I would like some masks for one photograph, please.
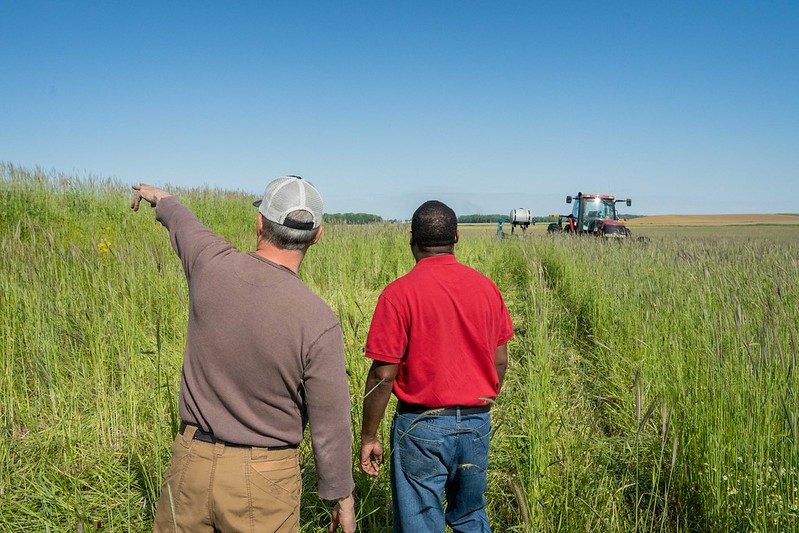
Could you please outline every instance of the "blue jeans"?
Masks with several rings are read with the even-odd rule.
[[[490,413],[448,415],[397,413],[393,420],[391,432],[391,483],[393,498],[393,532],[426,533],[445,532],[445,521],[456,532],[491,532],[485,510],[486,471],[488,464],[488,449],[490,433]],[[447,497],[446,512],[443,507],[443,494]]]

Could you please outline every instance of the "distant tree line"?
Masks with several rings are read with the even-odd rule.
[[[334,224],[366,224],[378,222],[382,222],[383,220],[381,216],[367,213],[323,213],[323,222]]]
[[[484,215],[480,214],[474,214],[470,215],[462,215],[458,217],[458,223],[497,223],[501,217],[506,222],[510,222],[510,216],[507,214],[488,214]],[[553,221],[549,216],[535,216],[531,219],[536,223]]]
[[[491,214],[472,214],[468,215],[462,215],[458,217],[458,223],[497,223],[499,218],[509,219],[507,215]]]
[[[341,224],[367,224],[386,221],[381,216],[367,213],[324,213],[323,218],[324,223]],[[458,223],[491,223],[496,224],[501,217],[505,222],[509,222],[510,218],[508,214],[471,214],[458,216]],[[547,216],[535,216],[531,219],[536,223],[549,222],[554,220]],[[619,215],[626,218],[634,218],[641,215]]]
[[[501,217],[506,223],[510,223],[510,218],[509,214],[471,214],[469,215],[462,215],[458,217],[458,223],[492,223],[496,224]],[[535,223],[547,223],[557,221],[557,216],[553,217],[547,216],[533,216],[531,220]],[[626,214],[621,214],[620,212],[619,217],[628,219],[637,218],[646,215]]]

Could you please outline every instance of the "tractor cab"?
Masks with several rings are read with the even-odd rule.
[[[598,220],[610,220],[617,221],[618,217],[615,205],[615,197],[602,195],[583,195],[579,194],[574,203],[572,217],[576,222],[579,231],[588,231],[595,226]],[[567,197],[567,203],[570,203],[571,197]]]
[[[601,236],[626,237],[630,232],[619,218],[615,205],[619,202],[624,202],[627,206],[631,206],[631,199],[618,199],[614,196],[586,194],[578,193],[576,197],[566,196],[566,204],[573,204],[572,214],[568,215],[559,215],[557,224],[551,224],[547,231],[552,232],[562,231],[568,233],[589,234]]]

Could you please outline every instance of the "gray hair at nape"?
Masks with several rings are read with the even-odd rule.
[[[267,241],[278,248],[286,250],[307,250],[313,242],[317,234],[318,228],[310,229],[297,229],[288,227],[269,220],[261,214],[263,228],[262,239]],[[289,213],[285,218],[295,222],[313,222],[313,215],[306,210],[296,210]]]

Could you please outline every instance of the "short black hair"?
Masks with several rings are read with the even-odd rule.
[[[455,212],[445,204],[436,200],[431,200],[422,204],[413,214],[411,225],[411,232],[417,245],[424,248],[453,245],[456,239],[457,229],[457,218]]]

